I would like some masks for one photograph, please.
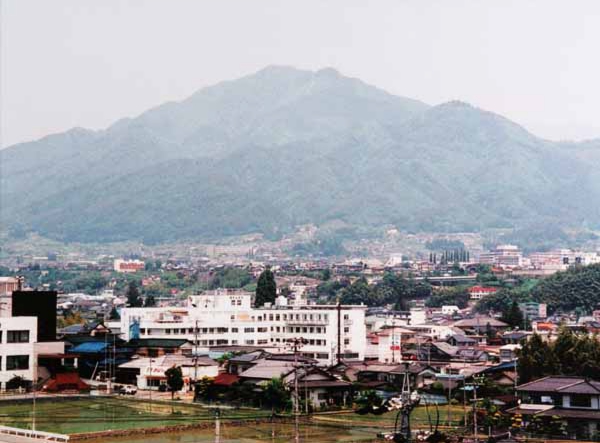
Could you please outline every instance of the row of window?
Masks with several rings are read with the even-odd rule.
[[[290,321],[294,320],[299,321],[320,321],[327,322],[329,318],[329,314],[269,314],[267,317],[266,313],[264,316],[251,316],[251,321],[256,321],[260,322],[269,320],[270,321]],[[235,322],[235,315],[231,315],[230,319]],[[345,313],[344,318],[347,319],[350,317]]]
[[[6,366],[5,371],[15,370],[29,370],[29,355],[14,355],[6,357]],[[2,358],[0,355],[0,368],[2,368]]]
[[[6,343],[29,343],[30,335],[28,330],[20,330],[12,331],[8,330],[6,338]],[[1,344],[3,339],[2,335],[3,331],[0,331],[0,342]]]

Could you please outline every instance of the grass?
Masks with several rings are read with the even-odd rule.
[[[316,416],[314,420],[330,422],[338,422],[358,425],[363,426],[388,426],[393,427],[397,412],[397,410],[380,415],[370,415],[372,414],[361,415],[351,412],[343,414]],[[427,410],[424,406],[419,406],[412,411],[411,418],[411,423],[416,427],[429,427],[429,420]],[[464,417],[464,410],[462,406],[450,406],[450,421],[452,425],[457,425],[461,424]],[[442,426],[446,425],[448,421],[448,406],[439,406],[439,425]],[[429,406],[429,412],[432,423],[435,424],[436,418],[436,411],[435,406]],[[469,409],[467,409],[467,414],[469,413]]]
[[[213,410],[190,404],[169,404],[151,403],[147,401],[121,398],[86,398],[82,399],[39,399],[36,404],[36,430],[68,434],[111,430],[182,425],[214,420]],[[0,425],[23,428],[31,428],[33,417],[32,402],[1,402],[0,407]],[[221,409],[221,417],[223,421],[247,418],[265,417],[270,414],[266,411],[243,409]]]

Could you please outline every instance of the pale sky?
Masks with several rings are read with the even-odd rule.
[[[388,1],[318,0],[1,0],[0,87],[2,147],[79,126],[98,130],[123,117],[134,116],[165,101],[181,100],[204,86],[245,75],[275,63],[309,69],[333,66],[345,75],[356,77],[390,92],[436,104],[458,98],[515,120],[537,135],[551,139],[583,139],[600,137],[600,0],[438,0]]]

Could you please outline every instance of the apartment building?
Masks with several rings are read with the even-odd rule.
[[[509,268],[522,266],[523,262],[523,257],[522,252],[516,245],[499,245],[488,252],[480,254],[479,258],[479,262],[483,264],[488,264],[494,266],[507,267]]]
[[[330,364],[336,361],[338,351],[346,359],[364,360],[366,345],[365,313],[367,308],[361,305],[287,305],[287,298],[279,296],[275,304],[257,308],[252,307],[252,293],[236,290],[222,289],[188,297],[186,307],[134,308],[124,308],[121,312],[121,329],[124,339],[147,338],[184,338],[204,349],[214,346],[258,346],[273,347],[289,352],[292,341],[297,338],[306,339],[300,350],[302,355],[318,360],[322,364]]]

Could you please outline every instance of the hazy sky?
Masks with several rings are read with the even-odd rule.
[[[357,77],[391,92],[436,104],[457,98],[510,117],[538,135],[552,139],[578,139],[600,137],[600,1],[456,0],[373,1],[331,0],[264,1],[186,0],[2,0],[0,69],[2,146],[33,139],[74,127],[103,128],[122,117],[134,116],[167,100],[181,100],[203,86],[249,74],[270,64],[282,64],[311,69],[332,66],[348,76]]]

